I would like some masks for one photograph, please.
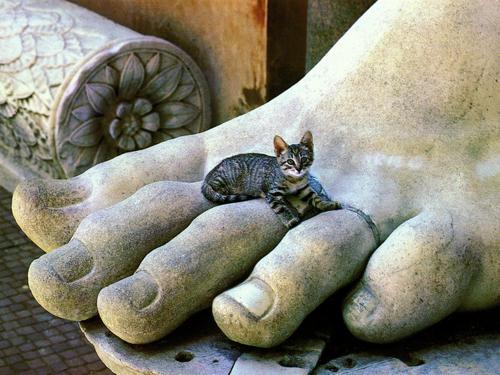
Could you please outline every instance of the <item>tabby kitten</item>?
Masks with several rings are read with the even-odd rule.
[[[225,159],[206,175],[202,188],[202,192],[205,197],[213,202],[222,203],[236,202],[261,197],[265,199],[287,228],[291,228],[300,222],[298,211],[287,201],[286,196],[295,196],[310,206],[322,211],[340,208],[339,203],[332,201],[324,194],[319,194],[311,188],[309,170],[314,160],[313,147],[313,140],[311,132],[307,131],[303,136],[299,144],[288,145],[278,134],[274,138],[274,146],[276,157],[256,153],[240,154]]]

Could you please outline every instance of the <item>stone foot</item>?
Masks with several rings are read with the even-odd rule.
[[[363,340],[379,343],[392,342],[417,332],[439,321],[459,308],[470,288],[472,275],[476,274],[478,267],[475,257],[469,250],[469,240],[465,240],[459,225],[455,223],[448,212],[425,212],[399,226],[377,250],[371,258],[361,281],[346,300],[343,312],[344,320],[352,333]]]
[[[344,286],[361,273],[370,253],[375,249],[376,245],[372,231],[366,222],[354,212],[344,210],[323,213],[302,223],[296,228],[291,230],[274,250],[257,264],[248,279],[240,285],[221,294],[214,300],[212,308],[215,319],[218,325],[227,336],[233,340],[248,345],[263,347],[270,347],[281,343],[295,331],[306,316],[335,291]]]
[[[209,306],[214,297],[244,277],[259,259],[273,249],[287,231],[279,219],[263,200],[253,200],[241,203],[218,206],[202,214],[184,231],[165,245],[155,250],[146,257],[135,274],[103,289],[98,298],[98,311],[105,325],[116,335],[128,342],[137,344],[150,342],[159,339],[177,327],[190,316],[196,312]]]
[[[82,221],[69,243],[37,259],[31,264],[28,275],[29,286],[35,298],[46,310],[59,317],[71,320],[83,320],[91,317],[97,313],[97,295],[102,288],[133,273],[147,253],[168,241],[188,226],[192,219],[214,205],[202,196],[200,189],[202,183],[158,182],[147,186],[141,189],[131,197],[110,208],[94,212]]]
[[[141,151],[123,155],[104,163],[98,165],[79,176],[68,180],[36,180],[26,181],[18,185],[13,195],[12,210],[17,223],[33,242],[47,252],[64,245],[70,240],[81,221],[91,213],[119,202],[134,194],[140,188],[151,183],[165,180],[178,181],[198,181],[203,179],[204,155],[204,141],[199,136],[177,138],[171,141],[172,148],[155,146]],[[177,147],[186,152],[189,158],[178,152]]]
[[[77,177],[70,180],[57,180],[41,179],[29,180],[17,186],[13,196],[12,205],[12,210],[18,224],[28,237],[38,246],[46,251],[50,251],[67,243],[73,234],[80,221],[90,212],[90,205],[88,200],[92,192],[92,185],[83,178]]]

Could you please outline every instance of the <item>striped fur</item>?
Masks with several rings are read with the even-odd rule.
[[[202,186],[202,193],[209,200],[219,203],[232,203],[260,197],[265,198],[273,210],[287,227],[291,228],[300,222],[298,211],[287,201],[286,196],[296,196],[309,205],[322,211],[340,208],[339,203],[329,200],[325,194],[319,195],[309,184],[309,170],[314,158],[312,136],[310,132],[306,132],[302,138],[300,143],[289,145],[279,136],[275,136],[274,143],[276,157],[253,153],[236,155],[225,159],[207,174]]]

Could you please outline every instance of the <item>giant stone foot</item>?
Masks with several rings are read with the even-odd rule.
[[[390,342],[420,331],[455,311],[486,309],[500,303],[499,214],[498,200],[500,135],[498,107],[499,43],[500,6],[494,1],[379,0],[299,83],[264,106],[199,135],[183,137],[113,159],[67,181],[34,181],[21,184],[15,192],[13,208],[17,223],[45,250],[57,249],[33,264],[29,279],[35,295],[49,310],[62,315],[53,305],[61,304],[65,310],[76,310],[74,294],[64,292],[73,285],[86,284],[91,292],[78,297],[86,313],[68,313],[67,318],[80,319],[96,313],[96,294],[98,311],[109,328],[126,341],[140,343],[158,339],[180,325],[190,314],[211,304],[217,324],[231,339],[254,346],[267,347],[283,342],[315,307],[345,284],[357,282],[342,308],[345,323],[356,336],[372,342]],[[298,139],[308,129],[314,134],[316,155],[313,171],[327,191],[349,209],[319,214],[287,232],[263,200],[212,208],[191,186],[165,183],[171,191],[157,210],[158,200],[141,200],[142,189],[159,180],[197,182],[224,157],[247,152],[272,153],[272,137],[278,133],[286,139]],[[155,229],[155,223],[176,229],[161,235]],[[149,211],[151,216],[146,226],[137,218]],[[120,258],[108,257],[131,243]],[[102,241],[100,233],[112,234],[112,241]],[[133,263],[129,258],[130,251],[135,254]],[[123,262],[123,270],[113,269]]]
[[[242,276],[250,270],[257,260],[274,248],[286,231],[285,227],[264,201],[251,201],[238,204],[223,205],[212,209],[197,217],[186,230],[163,246],[156,249],[145,257],[135,274],[103,289],[99,295],[98,302],[99,313],[106,326],[119,337],[131,343],[144,343],[157,340],[173,330],[194,313],[210,306],[214,297],[240,280]]]
[[[226,335],[233,340],[254,346],[269,347],[279,344],[295,331],[306,316],[335,291],[344,286],[361,273],[369,255],[375,248],[377,243],[369,226],[362,217],[351,211],[341,210],[323,213],[307,221],[289,232],[272,253],[262,259],[255,267],[248,279],[238,286],[219,295],[213,302],[213,311],[216,322]]]
[[[140,189],[132,196],[109,208],[93,212],[82,221],[70,241],[66,244],[32,262],[28,274],[29,286],[36,300],[47,310],[53,314],[66,319],[75,320],[84,320],[97,314],[97,295],[102,288],[133,273],[146,254],[154,248],[170,240],[188,226],[195,217],[213,205],[202,196],[199,183],[186,183],[165,181],[150,184]]]

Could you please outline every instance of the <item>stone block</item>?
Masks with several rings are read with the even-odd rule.
[[[35,1],[4,1],[0,5],[2,17],[0,27],[0,160],[7,160],[0,165],[3,177],[0,183],[9,189],[22,179],[35,175],[43,177],[65,178],[77,175],[96,164],[126,152],[145,148],[165,140],[206,130],[211,126],[211,114],[207,84],[199,68],[185,52],[171,43],[154,37],[147,37],[117,24],[83,8],[61,0]]]

